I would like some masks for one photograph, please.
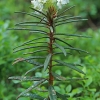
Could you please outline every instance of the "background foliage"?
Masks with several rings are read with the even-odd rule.
[[[96,100],[100,100],[100,89],[99,91],[100,83],[100,76],[99,78],[100,72],[100,28],[99,30],[100,24],[100,17],[99,10],[100,12],[99,0],[93,1],[95,0],[84,0],[84,2],[79,0],[73,0],[75,1],[70,1],[70,3],[66,6],[76,5],[76,7],[68,12],[69,13],[75,15],[80,15],[84,18],[88,18],[88,21],[78,23],[68,24],[65,28],[65,25],[61,28],[58,27],[57,31],[63,32],[61,31],[66,30],[65,32],[70,33],[74,33],[86,35],[93,37],[89,39],[79,38],[75,38],[67,40],[73,45],[76,47],[86,50],[90,53],[89,55],[81,54],[81,56],[75,53],[74,52],[74,56],[75,57],[71,56],[66,60],[69,60],[69,62],[79,63],[83,64],[82,70],[87,74],[84,76],[81,74],[77,72],[70,70],[59,68],[61,69],[55,69],[58,74],[62,74],[67,77],[73,77],[71,76],[80,77],[84,77],[88,78],[87,80],[79,81],[70,81],[66,83],[60,84],[61,83],[57,84],[62,88],[60,88],[56,86],[55,88],[56,90],[61,92],[62,93],[67,93],[71,96],[69,100],[78,100],[74,97],[79,95],[80,99],[79,100]],[[28,65],[30,64],[23,63],[17,64],[13,66],[12,63],[14,59],[21,55],[20,53],[13,54],[12,51],[14,47],[20,44],[24,41],[31,39],[34,37],[33,35],[23,31],[23,33],[19,31],[10,31],[6,30],[10,27],[11,28],[18,22],[25,20],[36,20],[28,16],[20,14],[16,14],[13,12],[18,11],[23,11],[30,12],[30,2],[29,0],[23,1],[25,0],[16,0],[18,1],[12,0],[8,0],[10,1],[5,0],[1,0],[0,3],[0,100],[10,100],[15,99],[17,95],[15,94],[18,94],[23,91],[23,89],[28,87],[29,82],[27,83],[21,83],[21,86],[18,85],[16,81],[10,82],[7,77],[21,75],[32,66]],[[43,75],[40,73],[35,74],[38,76]],[[63,60],[65,60],[64,59],[61,55],[59,58]],[[19,100],[27,100],[29,99],[22,98]]]

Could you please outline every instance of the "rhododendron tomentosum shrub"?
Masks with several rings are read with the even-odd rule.
[[[76,48],[70,44],[69,44],[67,40],[63,38],[61,38],[62,36],[67,38],[72,37],[87,38],[89,37],[77,34],[69,34],[61,32],[62,33],[56,32],[56,28],[59,26],[70,23],[75,22],[83,21],[87,19],[83,19],[79,16],[70,16],[66,14],[70,9],[74,7],[75,6],[68,8],[61,12],[56,10],[54,6],[50,6],[45,12],[43,12],[34,8],[30,8],[34,11],[32,13],[22,12],[16,12],[19,13],[26,14],[35,18],[37,18],[37,21],[29,21],[21,22],[15,25],[18,26],[13,30],[25,30],[30,32],[33,36],[37,36],[37,37],[22,44],[14,48],[14,52],[22,52],[24,57],[17,58],[14,62],[13,64],[20,62],[26,62],[33,65],[33,68],[28,70],[26,73],[21,76],[8,77],[10,78],[8,79],[18,80],[22,82],[25,81],[32,81],[32,85],[24,91],[18,95],[17,99],[22,96],[24,96],[32,98],[34,100],[58,100],[58,98],[62,100],[66,100],[68,99],[68,95],[59,93],[54,87],[55,85],[56,87],[57,82],[62,81],[64,81],[71,80],[54,72],[54,69],[55,67],[59,69],[59,67],[63,67],[62,68],[66,67],[66,69],[71,69],[83,74],[85,73],[80,69],[77,67],[82,65],[67,62],[67,56],[72,55],[72,51],[76,51],[76,53],[80,53],[82,52],[87,53],[89,52]],[[61,0],[57,0],[57,5],[68,3],[68,0]],[[35,2],[41,1],[40,3],[39,6],[44,4],[47,0],[43,0],[44,1],[43,3],[42,0],[40,0],[33,0],[32,3]],[[60,55],[64,55],[62,56],[66,57],[66,61],[63,61],[58,59]],[[35,73],[36,73],[39,72],[45,74],[45,75],[40,76],[36,76]],[[42,92],[46,95],[44,96],[38,93],[41,92]],[[28,75],[29,73],[30,75],[30,76]],[[22,29],[21,27],[22,25]],[[36,90],[36,94],[35,92]]]

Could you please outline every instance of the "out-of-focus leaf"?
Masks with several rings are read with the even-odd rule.
[[[37,94],[27,93],[25,94],[24,94],[21,96],[28,97],[29,97],[33,99],[43,100],[45,99]]]
[[[25,61],[33,65],[40,66],[41,64],[40,63],[35,61],[31,59],[32,60],[27,60]]]
[[[17,58],[13,63],[12,65],[16,64],[16,63],[26,60],[23,58]]]
[[[67,99],[69,96],[65,94],[64,95],[57,92],[56,93],[57,97],[61,99],[62,100],[69,100]]]
[[[49,64],[52,54],[48,54],[45,60],[44,65],[44,72],[46,70]]]
[[[63,62],[59,60],[53,60],[56,62],[63,65],[68,67],[79,72],[83,74],[86,74],[84,72],[75,66],[72,65],[74,64],[68,64],[70,63]]]
[[[54,77],[56,79],[60,81],[65,81],[66,79],[66,78],[62,76],[52,72],[52,74]]]
[[[23,92],[20,94],[19,95],[17,98],[17,99],[23,95],[30,91],[41,84],[45,81],[47,80],[45,79],[39,81],[35,84],[34,84],[27,89]]]
[[[53,86],[50,85],[49,88],[48,92],[49,90],[49,96],[50,100],[57,100],[56,92],[55,91],[53,87]]]
[[[71,91],[72,87],[71,85],[68,85],[66,88],[67,93],[69,93]]]
[[[27,73],[32,72],[39,68],[42,68],[44,66],[42,65],[38,65],[40,66],[36,66],[26,72],[24,75],[29,74]]]
[[[60,49],[64,54],[66,57],[66,51],[63,47],[56,43],[53,44]]]
[[[14,80],[27,81],[39,81],[44,79],[39,77],[35,77],[23,76],[14,76],[12,77],[7,78],[10,79]]]

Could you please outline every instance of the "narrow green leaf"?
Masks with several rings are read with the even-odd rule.
[[[53,55],[64,54],[61,52],[56,52],[58,53],[54,53]],[[67,55],[70,54],[68,55],[73,55],[71,53],[67,53]]]
[[[33,57],[25,58],[25,60],[36,59],[42,59],[46,57],[43,56],[31,56]]]
[[[74,47],[72,46],[68,43],[58,38],[55,38],[55,39],[64,43],[71,47]]]
[[[44,13],[34,8],[30,8],[33,10],[45,16],[46,17],[48,16]]]
[[[47,37],[43,37],[45,36],[37,38],[36,38],[23,43],[23,44],[18,46],[13,49],[16,49],[17,48],[25,45],[28,44],[33,41],[45,38],[49,38]]]
[[[53,86],[50,85],[49,88],[48,92],[49,90],[49,96],[50,100],[57,100],[56,92],[55,91],[53,87]]]
[[[88,54],[88,52],[84,50],[76,48],[70,47],[64,47],[64,49],[68,49],[78,51],[83,52]]]
[[[66,79],[66,78],[62,76],[52,72],[52,74],[54,77],[56,79],[60,81],[65,81]]]
[[[82,35],[76,34],[70,34],[62,33],[58,33],[54,35],[61,35],[70,36],[74,37],[72,36],[77,37],[82,37],[86,38],[90,38],[92,37]]]
[[[45,60],[44,65],[44,72],[46,70],[49,64],[52,54],[48,54]]]
[[[38,65],[40,66],[36,66],[29,70],[24,74],[24,76],[28,74],[30,72],[36,71],[35,70],[43,67],[43,65]]]
[[[59,16],[64,14],[66,12],[74,7],[76,7],[74,6],[76,5],[72,6],[63,11],[64,12],[59,13],[57,17],[59,17]]]
[[[40,30],[36,30],[29,28],[9,28],[9,30],[26,30],[30,31],[30,33],[36,32],[34,33],[38,34],[36,33],[43,34],[47,34],[47,32]]]
[[[46,42],[41,42],[37,41],[35,42],[31,42],[27,43],[24,45],[20,45],[12,49],[14,50],[20,47],[33,44],[43,44],[41,43],[46,44],[48,43]]]
[[[23,92],[20,94],[19,95],[17,98],[17,99],[23,95],[30,91],[41,84],[45,81],[47,80],[45,79],[38,81],[37,84],[34,84],[27,89]]]
[[[77,19],[79,20],[74,20],[66,21],[59,23],[55,24],[55,26],[59,26],[60,25],[69,23],[82,21],[86,21],[88,19]]]
[[[53,60],[56,62],[63,65],[68,67],[79,72],[83,74],[86,74],[84,72],[75,66],[74,66],[71,64],[64,62],[63,62],[59,60]]]
[[[42,34],[46,34],[47,36],[47,32],[46,31],[38,30],[30,30],[30,33],[34,33],[33,32]]]
[[[58,20],[68,17],[72,17],[72,15],[62,15],[64,16],[57,17],[55,20],[55,22]]]
[[[35,77],[23,76],[15,76],[7,78],[10,79],[15,80],[26,81],[39,81],[44,79],[45,78]]]
[[[79,19],[77,18],[81,19],[81,17],[80,16],[76,16],[68,17],[67,18],[63,16],[63,19],[61,20],[57,20],[55,23],[63,22],[64,21],[72,19]]]
[[[22,95],[22,96],[26,97],[30,97],[30,98],[39,100],[43,100],[45,99],[37,94],[27,93]]]
[[[28,47],[22,48],[14,51],[14,53],[24,50],[28,49],[37,48],[41,48],[39,47],[43,48],[48,46],[30,46]]]
[[[66,57],[66,50],[61,46],[56,43],[53,44],[60,49],[64,54]]]
[[[37,25],[46,25],[46,23],[40,22],[42,23],[38,22],[34,22],[30,21],[32,22],[28,21],[24,21],[26,22],[22,22],[15,24],[15,26],[20,25],[30,26]]]
[[[24,55],[37,53],[38,52],[47,51],[47,49],[39,49],[41,50],[37,50],[33,52],[24,53]]]

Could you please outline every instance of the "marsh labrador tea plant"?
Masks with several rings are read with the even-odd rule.
[[[69,68],[83,74],[85,74],[85,73],[77,67],[82,65],[67,62],[67,56],[69,55],[73,55],[71,51],[75,51],[80,54],[80,52],[88,53],[88,52],[74,47],[70,44],[68,42],[66,39],[62,38],[62,36],[67,38],[72,37],[82,37],[87,38],[87,36],[85,36],[77,34],[68,34],[61,32],[56,32],[56,27],[60,26],[66,24],[74,22],[77,22],[86,20],[87,19],[83,19],[79,16],[71,16],[66,14],[66,12],[67,12],[74,7],[74,6],[64,9],[66,10],[60,11],[60,10],[61,9],[63,4],[65,4],[69,3],[69,0],[32,0],[31,2],[33,5],[33,7],[31,8],[33,12],[32,13],[22,12],[16,12],[19,13],[26,14],[35,18],[37,18],[37,21],[27,21],[16,24],[17,27],[12,29],[17,30],[24,30],[29,31],[33,35],[38,37],[32,39],[14,48],[14,52],[22,52],[25,57],[17,58],[14,62],[13,64],[20,62],[24,62],[24,61],[33,65],[33,68],[28,70],[24,75],[20,76],[15,76],[9,77],[9,79],[16,80],[18,80],[22,82],[25,81],[31,81],[32,83],[32,85],[24,91],[18,95],[17,99],[24,96],[25,97],[29,97],[34,100],[67,100],[69,96],[66,94],[62,94],[55,90],[54,87],[55,85],[56,87],[57,82],[61,81],[66,81],[70,80],[65,77],[58,74],[54,72],[54,69],[55,67],[59,69],[60,65],[62,68],[66,67],[66,69]],[[66,62],[63,61],[57,58],[62,55],[66,57]],[[35,75],[36,72],[45,73],[47,73],[46,74],[40,77]],[[44,95],[38,92],[42,92],[46,95],[42,96]],[[55,6],[55,5],[57,2],[57,6]],[[58,9],[59,9],[58,11],[57,8],[58,5]],[[30,75],[30,76],[28,75],[29,73]],[[27,54],[27,58],[26,56]]]

